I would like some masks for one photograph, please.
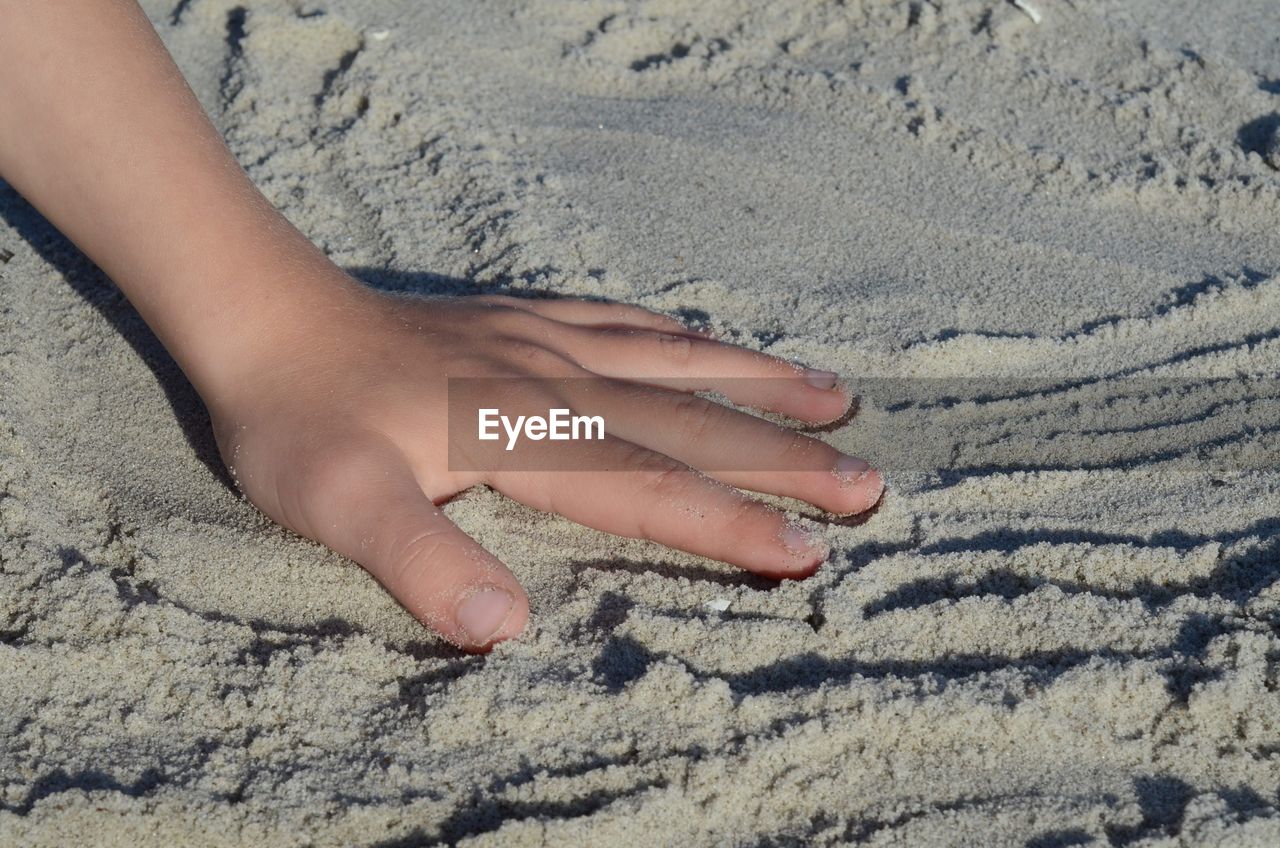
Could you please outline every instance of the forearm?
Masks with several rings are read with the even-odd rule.
[[[230,153],[134,0],[0,0],[0,175],[25,196],[114,279],[209,401],[258,364],[268,345],[307,329],[296,322],[319,319],[324,309],[300,310],[297,305],[323,292],[325,298],[346,285],[340,273],[260,195]]]

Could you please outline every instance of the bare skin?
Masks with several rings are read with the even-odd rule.
[[[134,0],[0,0],[0,176],[21,192],[113,278],[173,355],[208,405],[220,449],[244,494],[275,521],[362,564],[420,621],[465,650],[480,651],[520,633],[529,617],[528,599],[512,572],[446,518],[438,506],[465,489],[486,484],[523,503],[617,535],[649,539],[777,579],[809,576],[828,556],[825,545],[739,489],[791,496],[838,515],[865,511],[881,497],[882,479],[864,463],[812,438],[682,392],[691,385],[724,393],[736,402],[816,424],[840,418],[850,401],[834,375],[715,341],[669,318],[635,307],[577,301],[532,301],[510,298],[413,299],[379,294],[352,280],[284,219],[256,190],[216,132]],[[450,470],[446,400],[449,377],[557,378],[610,377],[596,402],[609,409],[610,436],[597,447],[600,467],[568,471]],[[697,471],[722,462],[726,443],[750,456],[778,458],[769,471]],[[549,409],[567,400],[549,396],[528,399]],[[535,379],[529,393],[546,392]]]

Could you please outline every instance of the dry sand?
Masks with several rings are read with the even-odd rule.
[[[1034,0],[1041,22],[1005,2],[450,2],[150,0],[147,10],[242,161],[269,196],[341,263],[377,286],[429,292],[510,290],[610,297],[707,320],[741,343],[863,377],[1037,377],[1057,384],[992,403],[928,406],[877,399],[828,439],[887,463],[891,494],[867,523],[830,526],[834,560],[813,579],[774,588],[713,563],[584,530],[483,492],[461,498],[448,512],[512,565],[532,592],[534,619],[527,636],[483,658],[461,656],[427,635],[358,568],[269,524],[224,484],[198,402],[119,294],[7,188],[1,188],[0,387],[0,843],[305,845],[523,844],[1280,845],[1280,520],[1274,432],[1243,407],[1210,408],[1213,376],[1274,375],[1280,362],[1280,3]],[[1045,430],[1035,462],[995,461],[1001,422],[1047,422],[1084,407],[1114,441],[1109,460],[1079,471]],[[1169,377],[1195,400],[1181,443],[1155,452],[1161,405],[1112,403],[1126,377]],[[941,468],[894,457],[928,421],[956,441]]]

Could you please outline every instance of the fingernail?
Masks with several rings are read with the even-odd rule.
[[[833,472],[838,479],[841,488],[850,488],[865,478],[871,467],[864,459],[847,455],[841,455],[836,461]]]
[[[514,599],[510,593],[498,587],[487,587],[476,592],[461,603],[457,610],[457,622],[475,645],[483,645],[489,642],[504,626],[514,605]]]
[[[782,543],[790,552],[798,556],[807,554],[812,555],[821,554],[821,558],[825,559],[829,549],[825,541],[796,523],[788,523],[781,536]]]
[[[811,368],[804,368],[804,378],[809,385],[822,390],[829,390],[835,387],[838,379],[838,374],[834,372]]]

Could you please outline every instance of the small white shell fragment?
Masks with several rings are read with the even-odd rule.
[[[1012,4],[1031,18],[1034,24],[1039,24],[1042,20],[1042,14],[1036,7],[1026,0],[1012,0]]]
[[[376,30],[369,33],[370,38],[376,41],[382,41],[388,38],[390,34],[389,30]]]
[[[726,598],[715,598],[704,603],[704,606],[716,612],[724,612],[730,607],[731,601]]]

